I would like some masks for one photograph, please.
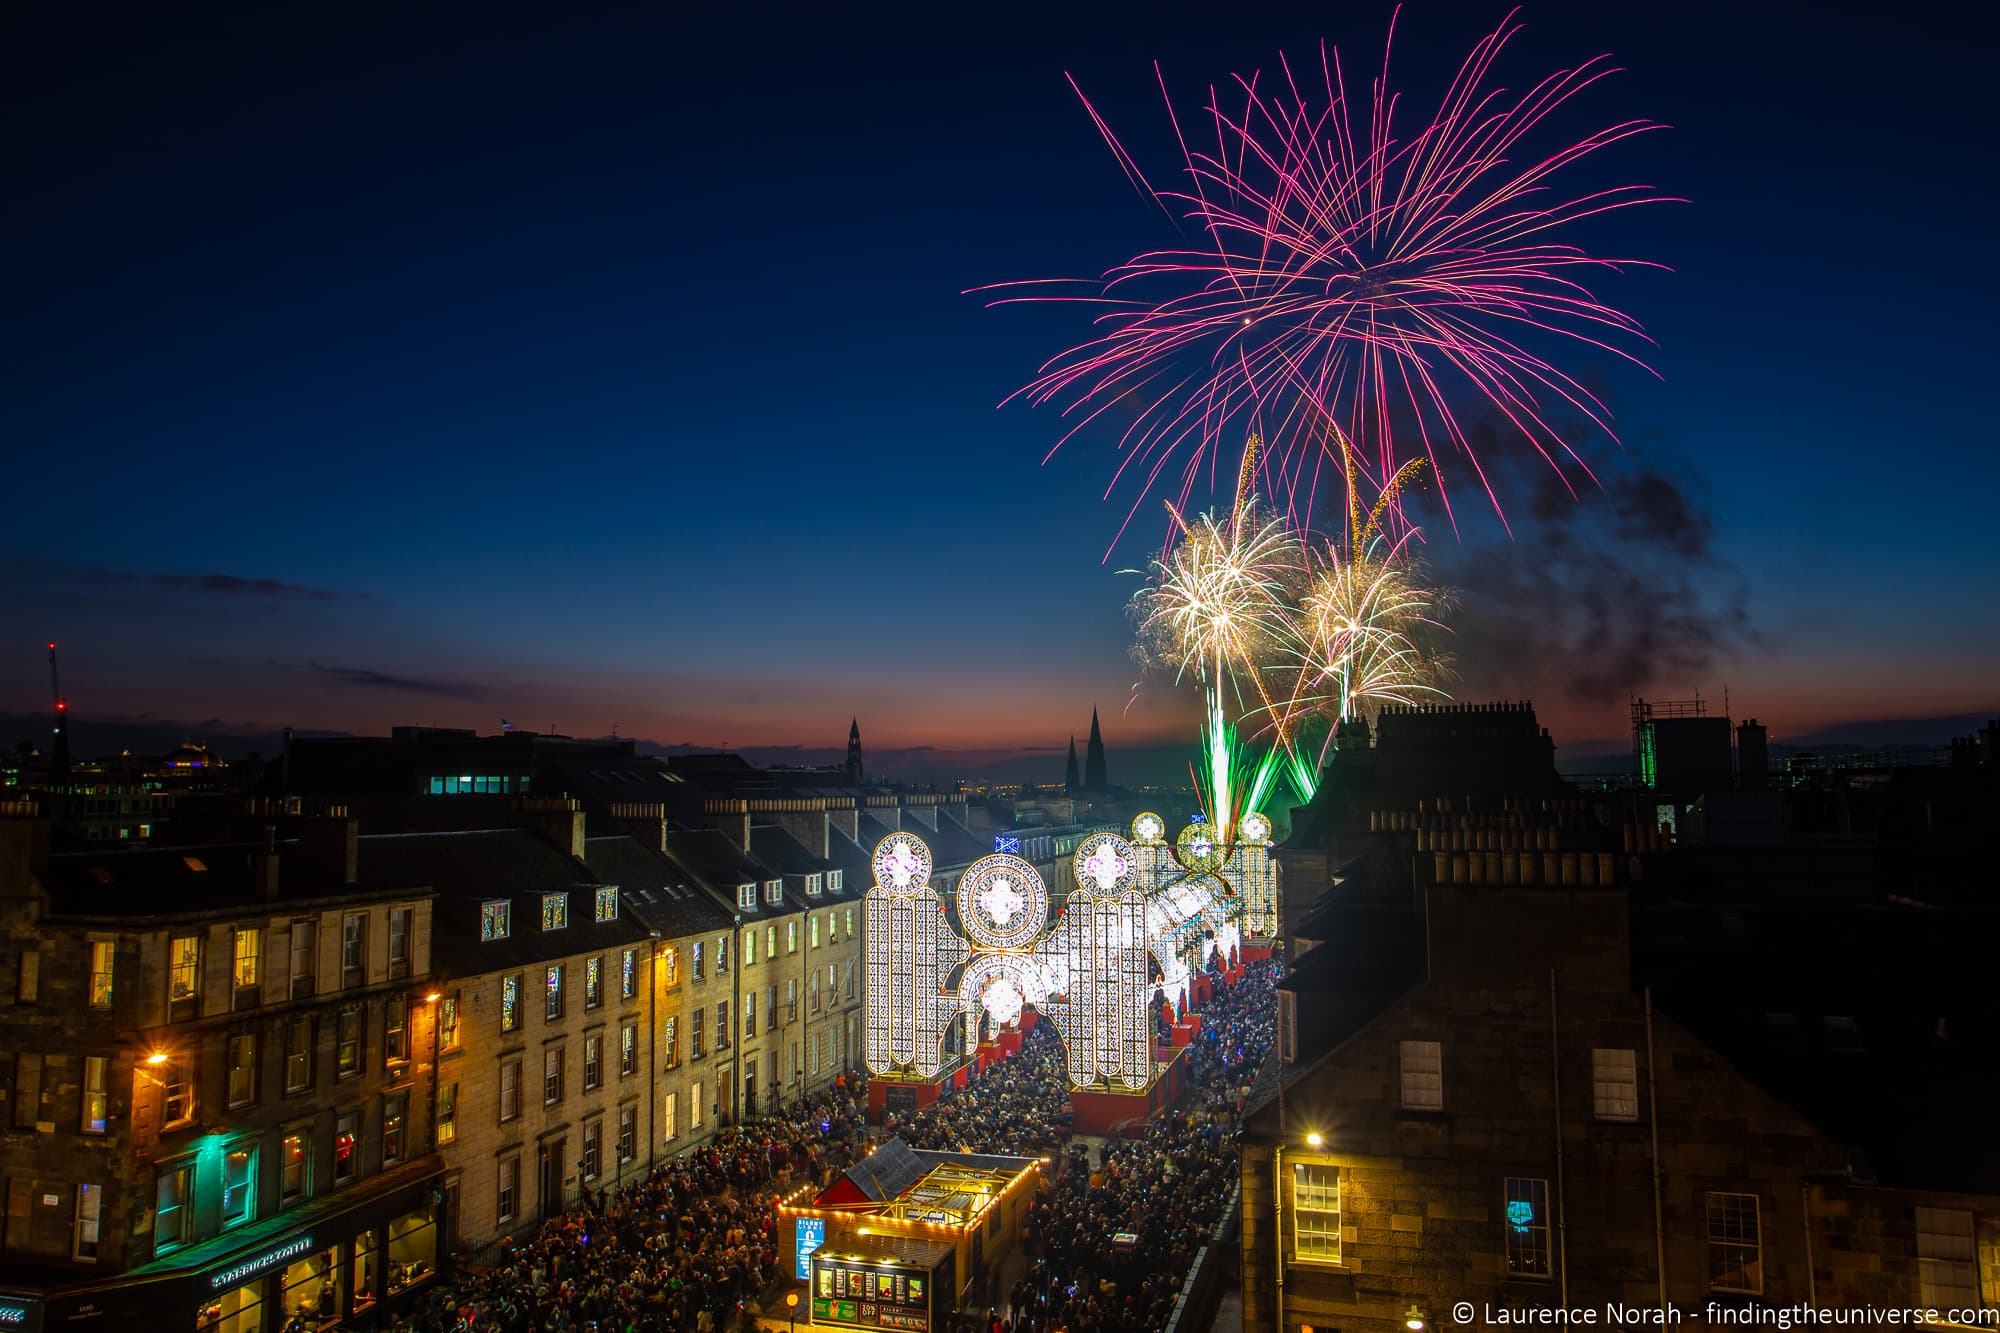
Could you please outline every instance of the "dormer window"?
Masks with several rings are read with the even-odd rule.
[[[567,913],[568,894],[564,892],[542,894],[542,928],[545,932],[563,929],[568,925]]]
[[[595,895],[595,921],[602,923],[616,920],[618,916],[619,892],[615,885],[597,888]]]
[[[822,890],[822,875],[818,873],[812,873],[805,876],[805,890],[808,897],[815,898],[820,897]]]
[[[757,907],[756,886],[754,882],[739,884],[737,891],[737,900],[739,908],[745,910],[753,910]]]
[[[510,933],[510,902],[505,899],[481,903],[480,934],[483,943],[508,938]]]
[[[836,893],[840,892],[843,887],[844,871],[837,869],[826,872],[826,887],[829,892]]]
[[[767,903],[773,905],[782,904],[783,888],[782,879],[773,879],[766,882],[765,890]]]

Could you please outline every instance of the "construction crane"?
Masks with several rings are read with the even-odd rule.
[[[57,644],[51,640],[48,645],[50,676],[53,710],[54,736],[49,779],[53,782],[66,782],[69,776],[70,762],[70,750],[67,726],[67,702],[60,689]]]

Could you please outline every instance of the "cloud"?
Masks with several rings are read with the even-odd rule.
[[[307,666],[322,677],[337,684],[369,690],[410,693],[469,700],[484,698],[488,692],[484,686],[464,681],[394,674],[369,668],[329,665],[311,661]]]
[[[346,593],[324,587],[288,582],[280,579],[216,571],[201,573],[112,569],[39,560],[15,560],[7,563],[20,575],[45,579],[60,578],[75,584],[105,588],[124,587],[150,588],[173,593],[186,593],[231,598],[325,602],[340,601],[375,601],[374,595]]]

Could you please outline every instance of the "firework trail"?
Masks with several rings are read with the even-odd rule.
[[[1142,252],[1096,279],[1009,283],[981,289],[992,303],[1075,300],[1101,307],[1094,337],[1055,356],[1014,396],[1059,408],[1071,423],[1056,448],[1117,407],[1119,463],[1106,495],[1131,473],[1139,491],[1124,525],[1158,486],[1178,515],[1205,480],[1210,490],[1235,441],[1261,433],[1260,488],[1301,529],[1313,523],[1324,466],[1378,496],[1411,458],[1427,461],[1454,529],[1452,486],[1469,480],[1506,522],[1489,474],[1464,425],[1467,410],[1490,411],[1572,485],[1567,466],[1588,477],[1589,467],[1550,423],[1574,412],[1610,435],[1610,411],[1587,387],[1534,347],[1593,347],[1639,363],[1627,347],[1646,340],[1636,319],[1597,298],[1586,282],[1632,261],[1597,256],[1563,239],[1577,222],[1615,210],[1666,199],[1639,184],[1573,192],[1562,185],[1575,163],[1659,126],[1648,120],[1622,120],[1549,151],[1530,149],[1554,115],[1615,70],[1600,56],[1514,92],[1489,84],[1497,59],[1519,28],[1512,16],[1476,44],[1429,116],[1408,116],[1389,82],[1388,49],[1358,98],[1352,94],[1337,49],[1298,69],[1281,57],[1278,76],[1244,75],[1217,89],[1185,126],[1160,74],[1160,90],[1183,157],[1178,188],[1155,189],[1088,99],[1083,103],[1133,185],[1185,220],[1185,246]]]

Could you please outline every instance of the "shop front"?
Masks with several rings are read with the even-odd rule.
[[[306,1210],[288,1227],[205,1267],[195,1278],[197,1306],[193,1326],[198,1333],[306,1333],[362,1320],[434,1278],[439,1270],[444,1198],[441,1171],[433,1171],[423,1178],[372,1199],[309,1218]]]

